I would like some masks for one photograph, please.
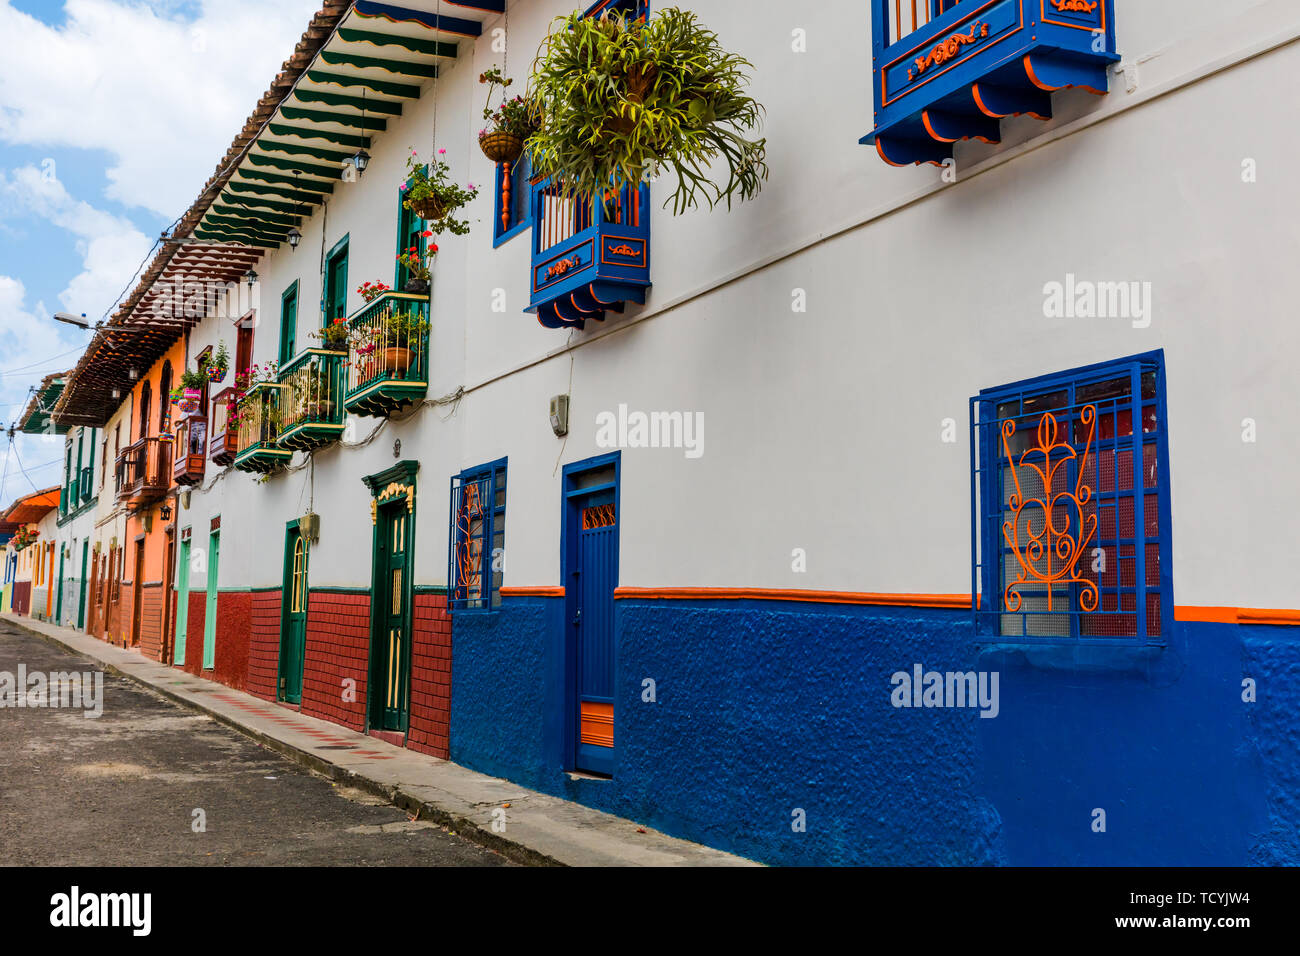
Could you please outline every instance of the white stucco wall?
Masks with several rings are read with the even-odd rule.
[[[755,61],[753,92],[766,106],[771,178],[759,200],[735,209],[652,216],[652,292],[646,304],[581,332],[547,331],[527,314],[528,235],[492,249],[492,167],[475,145],[483,92],[476,76],[501,58],[490,51],[492,22],[437,81],[438,135],[458,178],[483,186],[469,237],[443,236],[434,272],[431,399],[466,388],[459,405],[423,409],[358,448],[380,421],[357,419],[343,444],[318,451],[313,465],[259,482],[234,471],[195,494],[177,521],[205,542],[210,516],[222,514],[221,587],[278,586],[285,524],[311,507],[322,516],[321,539],[312,556],[311,586],[368,586],[371,524],[363,477],[403,459],[420,460],[416,581],[444,583],[450,474],[508,455],[507,585],[559,584],[559,466],[597,454],[595,415],[618,409],[704,413],[704,456],[691,461],[679,450],[623,450],[621,584],[801,588],[873,592],[965,593],[971,586],[967,399],[982,388],[1163,347],[1168,379],[1175,599],[1178,604],[1297,607],[1290,542],[1300,536],[1300,521],[1290,503],[1300,431],[1293,414],[1300,391],[1292,365],[1300,343],[1286,281],[1300,243],[1293,217],[1300,190],[1288,167],[1300,137],[1275,113],[1300,64],[1300,11],[1279,1],[1117,0],[1118,39],[1126,62],[1141,64],[1134,93],[1117,76],[1110,95],[1058,94],[1056,121],[1009,120],[1001,147],[960,147],[957,184],[944,184],[936,168],[892,169],[856,140],[871,128],[869,24],[862,0],[827,0],[760,17],[734,0],[702,0],[691,5],[729,48]],[[427,156],[432,140],[433,83],[373,142],[371,167],[358,184],[343,184],[303,228],[302,245],[263,258],[255,361],[276,358],[280,293],[299,280],[299,349],[319,323],[321,251],[350,236],[349,291],[370,278],[392,283],[397,189],[411,145]],[[1045,319],[1043,285],[1071,274],[1090,280],[1151,282],[1152,321]],[[521,0],[511,6],[509,72],[521,82],[548,21],[571,4]],[[208,319],[193,333],[189,355],[222,337],[234,357],[231,317]],[[550,395],[572,392],[571,434],[554,438],[545,415]],[[791,549],[807,549],[807,573],[791,572]],[[1258,422],[1258,442],[1242,443],[1242,419]],[[791,51],[793,29],[807,30],[808,53]],[[1258,162],[1258,182],[1242,182],[1244,159]],[[507,312],[490,311],[495,289],[506,290]],[[957,421],[957,442],[941,440],[944,419]],[[807,312],[792,312],[793,290],[806,291]]]

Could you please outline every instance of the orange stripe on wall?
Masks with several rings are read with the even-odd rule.
[[[1300,610],[1176,605],[1174,609],[1175,620],[1182,622],[1269,625],[1300,626]]]
[[[738,600],[742,599],[889,606],[968,609],[971,605],[970,594],[901,594],[844,592],[792,589],[725,588],[662,588],[618,587],[614,593],[616,599],[669,600]]]
[[[969,594],[868,593],[794,589],[683,587],[648,588],[624,586],[614,591],[615,599],[666,600],[758,600],[950,609],[968,609],[972,603]],[[1174,611],[1176,622],[1300,626],[1300,610],[1176,605]],[[564,597],[564,587],[501,587],[502,597]]]
[[[565,588],[561,586],[515,587],[503,587],[499,589],[502,597],[565,597]]]

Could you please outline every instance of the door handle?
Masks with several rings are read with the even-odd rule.
[[[572,622],[576,626],[580,626],[581,624],[582,613],[581,609],[576,610],[576,615]]]

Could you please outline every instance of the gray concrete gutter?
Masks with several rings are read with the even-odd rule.
[[[535,865],[592,866],[754,866],[752,861],[661,833],[628,820],[467,769],[452,762],[416,753],[147,659],[136,651],[115,647],[76,630],[5,613],[1,617],[64,649],[97,662],[108,672],[134,681],[175,702],[197,711],[325,777],[385,799],[421,819],[434,821],[515,861]]]

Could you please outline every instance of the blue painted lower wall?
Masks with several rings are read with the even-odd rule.
[[[611,781],[572,780],[564,773],[565,699],[563,600],[508,597],[499,611],[454,615],[450,747],[453,761],[645,823],[669,833],[773,864],[1223,865],[1300,863],[1300,636],[1294,628],[1180,624],[1164,650],[977,647],[967,612],[750,601],[618,601],[617,769]],[[925,670],[997,672],[999,714],[981,719],[978,708],[894,707],[892,674]],[[1257,701],[1243,702],[1242,680],[1255,679]],[[655,680],[656,703],[642,701],[645,678]],[[1105,811],[1105,833],[1094,830],[1097,809]],[[791,827],[799,810],[807,823],[803,833]]]

